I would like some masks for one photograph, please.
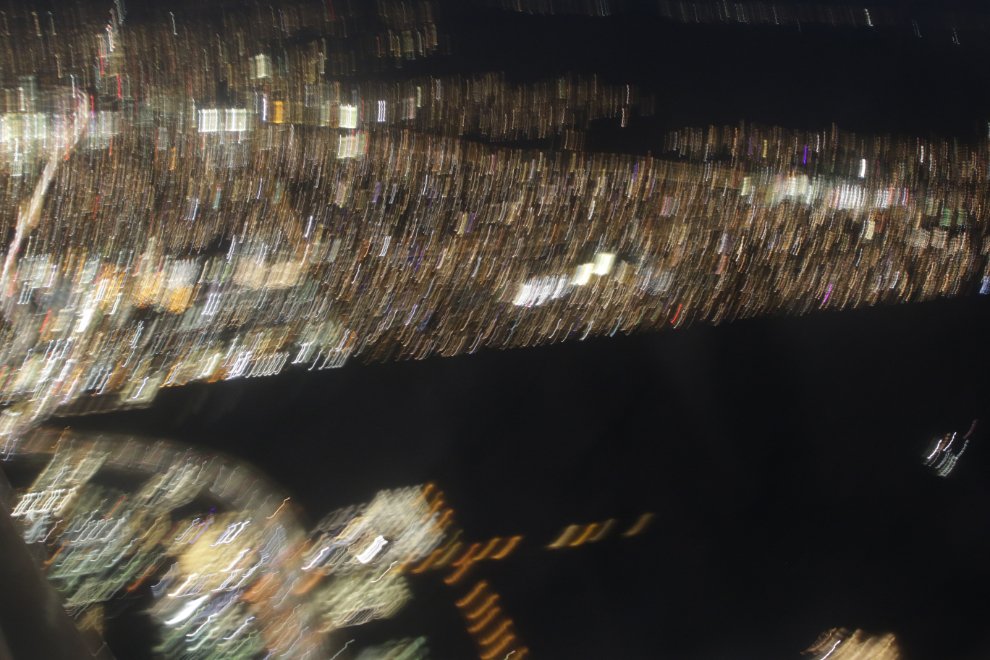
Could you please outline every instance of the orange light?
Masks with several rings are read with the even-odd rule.
[[[458,608],[462,608],[471,603],[487,586],[487,582],[481,580],[467,596],[455,603]]]
[[[502,559],[514,550],[516,546],[520,543],[523,537],[521,536],[515,536],[508,540],[504,547],[491,558],[498,560]]]

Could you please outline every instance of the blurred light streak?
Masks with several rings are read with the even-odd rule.
[[[895,638],[893,634],[879,635],[870,635],[860,630],[853,632],[840,628],[835,628],[823,633],[812,647],[802,653],[811,660],[824,660],[828,658],[832,660],[898,660],[902,657]]]
[[[969,446],[969,439],[975,428],[978,421],[974,421],[968,431],[963,437],[962,446],[956,451],[951,450],[956,441],[957,433],[947,434],[942,438],[933,442],[931,450],[924,460],[925,465],[932,467],[938,476],[946,477],[954,470],[959,459]]]
[[[654,517],[654,513],[643,513],[633,526],[625,532],[623,534],[624,537],[631,537],[643,533],[649,526],[651,524]]]

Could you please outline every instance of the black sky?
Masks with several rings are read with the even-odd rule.
[[[977,658],[990,653],[988,591],[990,430],[990,352],[990,299],[972,294],[958,300],[783,318],[769,318],[628,337],[600,338],[554,346],[389,364],[351,363],[341,369],[167,389],[150,409],[58,421],[75,427],[165,437],[215,448],[250,460],[285,486],[313,520],[334,507],[368,500],[379,489],[435,481],[445,492],[470,540],[524,533],[528,540],[516,558],[477,570],[500,594],[534,658],[607,658],[738,659],[795,658],[824,630],[836,626],[896,633],[911,658]],[[970,35],[957,47],[945,33],[917,39],[905,33],[808,26],[802,29],[735,26],[685,26],[659,20],[642,11],[611,18],[533,17],[445,2],[440,25],[452,36],[452,57],[410,65],[395,77],[431,72],[503,70],[518,80],[572,73],[598,73],[611,83],[635,83],[658,95],[657,118],[625,130],[603,121],[587,145],[599,151],[658,152],[665,129],[749,121],[816,130],[835,122],[847,130],[974,139],[986,131],[990,94],[985,84],[990,36]],[[370,625],[365,635],[428,634],[435,659],[476,657],[452,604],[465,589],[449,589],[434,574],[414,581],[418,598],[397,620]],[[643,511],[657,512],[656,524],[646,535],[560,552],[540,550],[564,525],[616,517],[630,521]],[[956,471],[943,480],[921,465],[921,454],[934,436],[967,429],[975,418],[983,419]]]

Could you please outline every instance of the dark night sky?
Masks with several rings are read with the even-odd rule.
[[[350,363],[342,369],[163,390],[153,408],[70,420],[73,427],[175,438],[242,456],[286,486],[313,520],[335,507],[368,500],[377,489],[437,481],[470,540],[524,533],[528,544],[511,560],[478,568],[495,589],[535,658],[605,658],[740,659],[795,658],[824,630],[836,626],[896,633],[911,658],[986,658],[990,494],[989,299],[972,295],[952,301],[739,322],[627,337],[601,338],[555,346],[390,364]],[[453,57],[407,68],[401,76],[426,72],[504,70],[517,80],[573,72],[601,74],[608,82],[639,84],[658,95],[657,118],[623,131],[606,121],[589,140],[590,149],[657,152],[665,130],[741,120],[818,130],[834,121],[848,130],[957,137],[968,141],[986,129],[990,96],[985,80],[989,35],[954,45],[944,33],[918,40],[905,33],[808,26],[803,29],[676,25],[641,14],[607,18],[525,16],[446,3],[440,25],[453,35]],[[419,598],[395,620],[368,625],[367,635],[429,634],[435,659],[476,657],[452,604],[467,588],[449,589],[434,574],[413,582]],[[658,514],[649,534],[556,553],[539,549],[567,524],[617,517],[630,521],[644,510]],[[943,480],[921,466],[921,454],[933,436],[966,429],[974,418],[984,419],[954,474]]]

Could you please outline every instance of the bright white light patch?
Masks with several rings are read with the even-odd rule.
[[[366,550],[356,556],[357,561],[366,564],[372,560],[388,542],[383,536],[379,535]]]
[[[586,263],[577,267],[575,274],[571,282],[571,284],[582,286],[587,284],[590,280],[593,271],[594,265],[593,263]]]
[[[199,114],[198,129],[200,133],[230,132],[243,132],[247,130],[247,109],[234,108],[221,110],[217,109],[200,109]]]
[[[166,625],[174,625],[187,619],[197,610],[199,606],[209,598],[209,595],[197,598],[191,601],[178,613],[176,617],[165,622]]]
[[[518,293],[513,303],[518,306],[539,306],[548,301],[557,299],[569,292],[570,288],[570,282],[567,276],[558,277],[557,276],[531,278],[525,283],[521,285]]]
[[[358,118],[357,106],[351,105],[340,105],[340,115],[339,128],[352,129],[357,128]]]
[[[595,257],[593,273],[597,275],[606,275],[611,272],[615,259],[615,255],[610,253],[598,253]]]
[[[260,54],[249,59],[249,74],[252,79],[261,79],[270,77],[271,65],[270,57],[268,55]]]

